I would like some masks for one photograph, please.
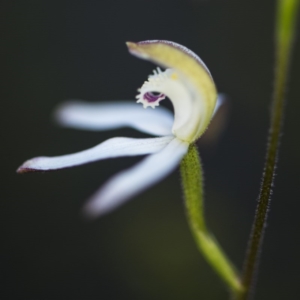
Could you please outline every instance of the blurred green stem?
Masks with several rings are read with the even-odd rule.
[[[234,293],[239,293],[242,291],[242,287],[235,269],[223,252],[214,238],[207,230],[204,217],[203,192],[203,179],[202,168],[199,155],[195,144],[191,144],[188,152],[181,164],[181,172],[183,187],[185,202],[189,224],[194,237],[199,249],[206,259]]]
[[[270,202],[270,197],[272,189],[276,165],[285,105],[285,95],[286,85],[291,57],[291,53],[295,32],[295,27],[299,2],[298,0],[278,0],[277,5],[276,32],[276,61],[274,93],[273,97],[270,127],[268,141],[268,145],[262,183],[257,206],[256,213],[251,233],[246,256],[242,278],[242,283],[245,289],[236,299],[241,300],[249,299],[252,295],[253,285],[256,273],[259,257],[261,250]]]

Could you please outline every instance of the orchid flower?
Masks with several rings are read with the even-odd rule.
[[[127,126],[157,137],[139,139],[122,137],[114,137],[90,149],[72,154],[55,157],[36,157],[25,162],[16,172],[21,173],[36,171],[47,171],[61,169],[110,158],[126,156],[149,155],[136,165],[114,176],[98,191],[91,198],[84,209],[90,216],[98,216],[109,212],[130,198],[163,179],[177,167],[187,152],[189,145],[197,140],[205,131],[217,107],[217,91],[210,72],[200,58],[190,50],[183,46],[169,41],[154,40],[136,43],[128,42],[127,45],[130,53],[140,58],[148,60],[165,69],[164,71],[158,68],[141,87],[137,96],[137,103],[141,103],[145,109],[150,106],[156,110],[144,109],[135,103],[126,101],[97,103],[74,102],[67,102],[60,106],[56,114],[58,122],[65,126],[82,129],[97,130],[107,130]],[[174,118],[170,111],[162,107],[158,107],[160,102],[167,96],[173,104]]]

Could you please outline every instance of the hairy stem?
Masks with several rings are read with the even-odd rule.
[[[195,144],[191,144],[188,152],[181,164],[181,172],[187,216],[191,230],[199,249],[206,259],[234,293],[239,293],[242,291],[242,287],[235,269],[231,263],[223,252],[214,238],[207,230],[204,217],[203,196],[203,179],[202,168],[199,155]]]
[[[253,294],[253,287],[257,271],[257,267],[262,246],[267,219],[270,202],[270,198],[274,179],[274,175],[277,161],[280,138],[284,114],[285,102],[285,95],[286,85],[289,67],[291,60],[291,53],[293,41],[295,33],[295,25],[299,0],[278,0],[277,6],[276,33],[276,58],[275,81],[272,109],[267,151],[262,183],[257,206],[256,213],[248,245],[242,278],[242,283],[245,291],[236,298],[242,300],[250,299]]]

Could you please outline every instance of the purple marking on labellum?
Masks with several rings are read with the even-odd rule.
[[[143,99],[147,100],[150,104],[151,103],[162,100],[165,98],[165,95],[160,93],[160,94],[155,95],[155,94],[151,92],[148,92],[143,95]]]

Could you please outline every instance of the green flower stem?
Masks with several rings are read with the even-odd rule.
[[[195,144],[190,145],[190,146],[187,154],[181,163],[181,172],[183,187],[186,208],[187,210],[187,215],[190,227],[199,249],[206,259],[234,293],[238,293],[242,291],[242,287],[239,278],[235,269],[213,237],[211,236],[206,227],[204,216],[203,193],[203,179],[202,168],[199,155]]]
[[[245,289],[236,299],[241,300],[249,299],[251,296],[251,291],[256,273],[259,257],[261,250],[270,202],[270,198],[274,177],[274,173],[276,165],[282,124],[282,120],[284,115],[285,97],[285,92],[288,73],[291,57],[292,44],[295,34],[295,25],[297,17],[297,13],[299,2],[298,0],[278,0],[277,4],[276,35],[276,59],[275,80],[274,93],[272,107],[271,119],[266,160],[261,188],[256,213],[248,246],[248,249],[244,265],[244,269],[242,278],[242,282]]]

